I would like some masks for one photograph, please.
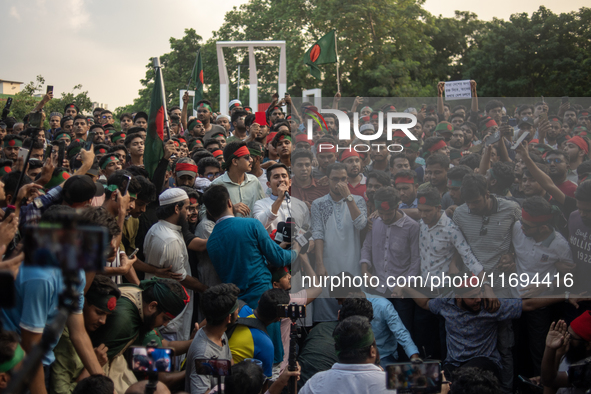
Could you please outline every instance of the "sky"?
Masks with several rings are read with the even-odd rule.
[[[146,66],[152,57],[161,55],[170,51],[169,37],[183,38],[185,28],[193,28],[206,40],[221,26],[226,12],[246,1],[242,0],[207,1],[203,0],[122,0],[0,0],[0,54],[0,79],[24,82],[34,81],[37,75],[42,75],[48,85],[53,85],[56,95],[71,91],[75,85],[81,84],[93,101],[106,104],[111,109],[133,103],[141,87],[140,80],[145,76]],[[507,20],[511,14],[521,12],[533,13],[542,3],[538,0],[498,0],[493,2],[468,0],[426,0],[424,7],[434,15],[453,16],[455,10],[466,10],[476,13],[480,19],[489,20],[495,17]],[[542,4],[556,13],[573,11],[589,4],[587,0],[547,0]]]

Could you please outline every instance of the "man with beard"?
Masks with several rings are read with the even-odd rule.
[[[464,133],[459,127],[457,128],[454,127],[454,130],[450,139],[449,144],[451,147],[457,149],[462,150],[464,143],[465,137]]]
[[[347,173],[347,184],[351,194],[365,198],[366,186],[366,178],[361,171],[361,163],[359,154],[354,149],[350,148],[350,150],[346,150],[341,154],[340,161],[345,165]]]
[[[380,171],[374,171],[369,173],[367,177],[366,188],[367,207],[369,216],[376,210],[374,203],[374,197],[376,192],[382,188],[391,186],[392,183],[390,177],[384,173]]]
[[[54,349],[55,361],[51,366],[51,394],[70,394],[78,381],[88,375],[70,339],[70,333],[66,326],[58,343]],[[95,331],[105,324],[107,319],[114,311],[121,293],[113,282],[108,277],[101,275],[96,275],[85,296],[85,303],[83,309],[84,323],[86,330],[89,334]],[[103,366],[107,361],[107,348],[102,344],[95,349],[99,363]],[[81,375],[84,371],[85,376]]]
[[[197,374],[194,366],[197,359],[206,359],[232,360],[232,354],[228,345],[228,339],[225,332],[228,326],[234,324],[238,318],[239,305],[237,299],[240,290],[235,284],[220,284],[210,288],[201,295],[201,309],[207,321],[207,325],[197,332],[188,350],[187,357],[188,372],[185,379],[185,391],[192,394],[203,394],[215,386],[215,379],[211,376]]]
[[[586,391],[583,389],[572,389],[572,381],[567,372],[570,365],[581,361],[591,356],[591,312],[585,311],[580,316],[573,320],[568,328],[564,320],[560,320],[550,325],[550,329],[546,338],[546,345],[542,362],[541,377],[541,383],[545,386],[554,389],[561,388],[571,388],[563,391],[581,394]],[[587,364],[587,371],[589,367]]]
[[[212,182],[212,185],[222,185],[226,187],[230,195],[234,214],[241,217],[251,217],[251,211],[256,201],[265,198],[265,193],[257,177],[248,173],[252,168],[252,164],[253,160],[247,147],[245,142],[231,142],[226,145],[223,153],[224,161],[222,168],[228,170],[223,175]]]
[[[566,142],[566,147],[564,151],[568,154],[570,171],[568,179],[574,182],[577,180],[577,171],[578,167],[583,161],[588,160],[589,148],[589,144],[588,140],[579,136],[574,136]]]
[[[388,160],[388,156],[389,154],[387,148],[388,142],[384,136],[372,142],[371,145],[370,155],[372,162],[368,167],[366,173],[373,171],[382,171],[386,173],[390,172],[390,164]]]
[[[198,170],[197,166],[193,160],[187,157],[182,158],[178,159],[173,168],[173,176],[176,186],[178,187],[182,186],[193,187],[197,176]]]
[[[216,119],[216,124],[221,127],[225,130],[225,136],[229,135],[231,118],[227,115],[219,114]]]
[[[20,136],[12,134],[8,134],[10,135],[6,135],[3,141],[3,154],[5,159],[12,160],[14,163],[18,157],[18,153],[20,149],[23,145],[23,138]]]
[[[62,118],[62,114],[58,112],[51,112],[49,119],[49,122],[50,128],[48,131],[52,137],[53,136],[54,136],[57,130],[60,126],[60,122]]]
[[[441,197],[448,191],[447,186],[447,173],[449,168],[450,160],[446,155],[440,153],[438,154],[433,154],[429,156],[426,162],[425,179],[427,182],[420,186],[419,190],[431,186],[437,188]],[[441,139],[440,143],[446,144]]]
[[[313,201],[318,198],[322,197],[328,193],[328,187],[327,180],[317,180],[312,177],[312,167],[313,155],[311,151],[299,149],[292,154],[292,173],[293,175],[291,192],[292,196],[297,198],[304,202],[310,208]]]
[[[315,145],[316,149],[316,158],[318,162],[318,167],[313,169],[312,174],[313,178],[318,180],[327,176],[327,172],[328,166],[336,162],[337,154],[336,148],[337,146],[337,142],[333,137],[327,136],[319,139]]]
[[[95,136],[93,140],[93,144],[104,144],[105,142],[105,132],[102,126],[100,125],[94,124],[96,125],[92,125],[89,129],[89,133],[94,131],[95,135]]]
[[[196,138],[204,138],[205,136],[205,131],[203,125],[203,124],[198,118],[194,118],[189,121],[187,131],[188,134]]]
[[[408,171],[400,171],[394,176],[393,181],[394,185],[400,196],[400,200],[399,209],[417,209],[417,193],[418,185],[417,176],[415,172],[411,170]]]
[[[234,128],[233,135],[232,137],[228,138],[227,142],[231,142],[242,141],[247,138],[247,132],[245,123],[245,119],[248,114],[245,110],[238,111],[233,111],[231,119],[232,119],[232,124]]]
[[[137,381],[124,356],[125,350],[132,345],[141,345],[146,335],[156,328],[161,326],[165,327],[185,310],[190,298],[185,288],[175,280],[154,278],[150,280],[141,281],[139,287],[127,284],[119,287],[121,294],[114,311],[105,324],[92,334],[91,338],[95,346],[103,344],[108,348],[107,355],[108,359],[107,374],[113,381],[119,384],[117,392],[124,392],[129,386]]]
[[[201,100],[196,103],[197,119],[203,124],[204,134],[214,134],[220,132],[224,133],[225,129],[221,126],[211,123],[212,116],[213,110],[212,112],[211,102],[207,100]]]
[[[390,177],[393,178],[397,172],[402,171],[406,171],[411,170],[411,165],[406,153],[402,152],[398,152],[391,155],[390,160]]]
[[[179,187],[186,192],[189,198],[190,203],[187,207],[187,220],[188,230],[194,235],[198,222],[199,214],[199,204],[200,197],[198,192],[194,188],[186,186]]]
[[[276,151],[279,156],[279,163],[284,164],[290,171],[291,167],[291,154],[293,145],[292,142],[292,137],[290,132],[289,127],[286,122],[282,122],[278,128],[277,133],[273,139],[272,144]]]
[[[569,158],[567,153],[557,150],[552,150],[546,154],[546,158],[545,159],[549,167],[549,175],[556,186],[566,195],[574,198],[574,194],[578,184],[567,179],[567,175],[569,168]]]
[[[172,267],[171,272],[180,275],[180,283],[187,288],[188,294],[192,296],[193,291],[204,292],[207,288],[196,278],[192,276],[187,249],[182,230],[187,221],[187,208],[191,202],[186,192],[179,188],[174,188],[164,191],[159,197],[160,205],[156,212],[159,221],[150,228],[144,240],[144,254],[146,259],[145,263],[158,268]],[[166,329],[161,331],[164,337],[169,340],[188,340],[191,332],[191,321],[193,309],[192,300],[185,311],[179,315]],[[146,279],[152,278],[153,274],[147,274]]]
[[[121,163],[117,157],[113,155],[105,155],[100,158],[98,163],[99,169],[99,174],[103,176],[108,179],[111,175],[118,171],[122,169]]]

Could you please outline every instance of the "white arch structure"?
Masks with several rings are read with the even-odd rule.
[[[249,84],[250,90],[249,105],[254,111],[258,111],[258,87],[256,63],[254,52],[254,47],[280,47],[280,52],[278,78],[278,92],[280,99],[286,92],[286,45],[285,41],[217,41],[216,44],[220,84],[220,112],[227,115],[229,111],[228,104],[230,100],[229,89],[229,80],[226,63],[223,52],[223,48],[228,47],[232,48],[239,47],[247,47],[249,52]]]

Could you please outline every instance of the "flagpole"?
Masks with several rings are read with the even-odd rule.
[[[160,62],[159,57],[152,58],[155,73],[159,74],[160,79],[161,83],[161,92],[163,104],[164,112],[164,124],[166,128],[167,136],[167,141],[170,140],[169,121],[166,105],[166,98],[165,94],[164,81],[162,75]]]
[[[340,93],[340,84],[339,65],[339,58],[337,44],[337,38],[336,29],[335,32],[335,50],[337,58],[336,68],[337,80],[337,92]]]

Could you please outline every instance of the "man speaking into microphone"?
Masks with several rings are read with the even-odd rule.
[[[287,167],[283,164],[275,164],[267,169],[266,175],[268,180],[267,186],[271,189],[272,193],[269,197],[256,201],[253,208],[253,217],[261,222],[269,234],[276,230],[279,222],[286,222],[291,217],[298,229],[306,229],[310,228],[310,217],[308,209],[304,202],[294,197],[289,196],[289,190],[291,186],[291,181]]]

